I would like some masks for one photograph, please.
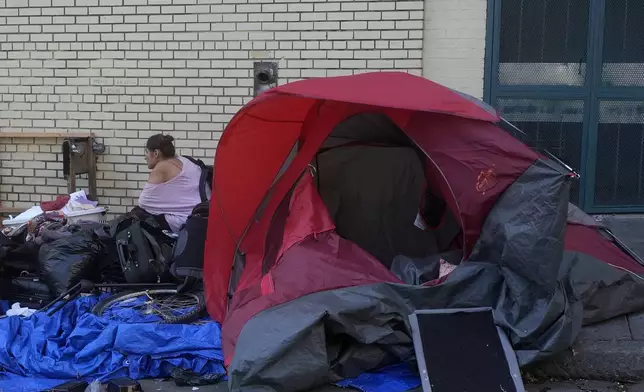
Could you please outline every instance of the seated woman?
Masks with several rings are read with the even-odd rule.
[[[174,138],[169,135],[157,134],[147,139],[145,159],[151,172],[149,178],[142,191],[139,200],[139,207],[150,214],[164,217],[168,225],[173,232],[178,232],[191,214],[193,209],[201,202],[199,189],[201,176],[201,168],[184,157],[175,155]]]

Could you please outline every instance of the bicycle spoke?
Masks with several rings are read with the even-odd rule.
[[[128,311],[141,316],[155,316],[167,321],[175,318],[180,317],[193,311],[200,305],[200,301],[198,297],[189,294],[165,293],[158,293],[147,291],[141,293],[135,297],[131,297],[125,298],[110,305],[103,311],[103,315],[111,319],[119,319],[119,313],[127,315]],[[138,320],[137,322],[159,322],[152,320],[142,321]],[[132,316],[132,313],[128,313]]]

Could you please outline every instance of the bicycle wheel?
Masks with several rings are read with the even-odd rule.
[[[120,293],[102,300],[93,307],[92,311],[93,315],[123,322],[171,324],[188,324],[198,319],[205,312],[205,303],[202,295],[191,293],[180,293],[175,289],[155,289],[143,291]]]

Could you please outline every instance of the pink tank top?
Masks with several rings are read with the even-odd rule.
[[[167,222],[173,232],[178,232],[191,214],[195,206],[201,202],[199,189],[201,174],[201,168],[183,157],[177,157],[182,163],[183,167],[180,173],[176,177],[164,183],[158,184],[154,184],[146,183],[139,198],[139,206],[150,214],[157,215],[164,215]]]

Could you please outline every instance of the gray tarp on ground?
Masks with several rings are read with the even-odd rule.
[[[492,307],[498,324],[507,331],[522,365],[534,363],[571,346],[583,324],[603,320],[644,307],[644,287],[638,278],[582,253],[564,252],[564,234],[568,212],[569,177],[549,163],[538,161],[507,190],[489,215],[478,243],[468,261],[464,262],[439,286],[427,287],[381,283],[315,293],[263,311],[246,323],[238,340],[229,370],[231,391],[303,391],[348,377],[354,377],[368,370],[414,358],[407,316],[417,309],[476,307]],[[298,246],[306,246],[311,237]],[[617,295],[621,301],[611,300]]]

